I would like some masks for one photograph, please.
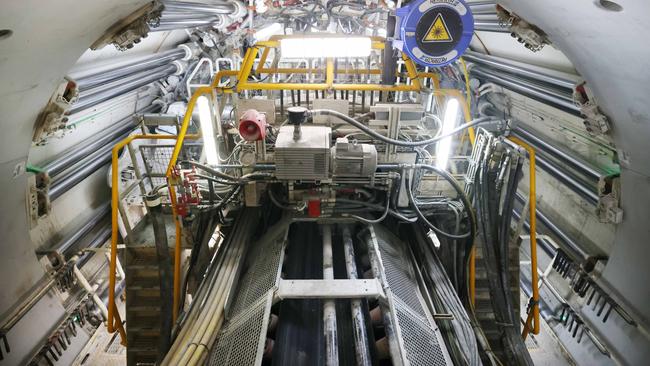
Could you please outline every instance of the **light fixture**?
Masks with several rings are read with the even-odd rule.
[[[454,98],[449,100],[446,104],[441,134],[442,135],[449,133],[454,129],[457,121],[459,105],[458,100]],[[451,151],[452,136],[449,136],[440,140],[436,147],[436,166],[441,169],[446,169],[449,157],[450,149]]]
[[[218,156],[216,148],[216,142],[214,134],[213,121],[209,100],[205,96],[201,96],[197,100],[199,119],[203,142],[203,147],[206,159],[207,165],[218,165]]]
[[[283,25],[279,23],[271,23],[271,24],[260,29],[255,31],[254,35],[255,41],[265,41],[269,39],[272,35],[282,34],[283,29]]]
[[[371,40],[367,37],[348,37],[344,38],[338,37],[307,37],[303,38],[288,38],[280,40],[281,58],[308,58],[337,57],[343,58],[350,57],[366,57],[370,55],[371,49]]]

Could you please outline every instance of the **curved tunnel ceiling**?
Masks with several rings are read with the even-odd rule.
[[[14,279],[7,283],[0,299],[0,313],[4,312],[43,275],[43,270],[34,254],[30,239],[25,206],[25,194],[27,176],[24,169],[31,142],[34,125],[39,112],[44,107],[62,78],[94,41],[113,24],[147,3],[143,0],[84,1],[62,0],[48,2],[25,0],[25,1],[3,1],[0,17],[1,28],[11,30],[12,34],[0,40],[0,110],[2,114],[0,121],[0,185],[4,198],[0,202],[0,232],[4,233],[0,248],[5,258],[11,259],[1,270],[2,277]]]
[[[647,239],[650,235],[650,227],[647,223],[650,212],[650,155],[648,149],[648,138],[650,134],[650,107],[648,103],[648,93],[650,89],[650,78],[647,16],[650,12],[650,3],[642,0],[617,1],[622,7],[622,11],[614,11],[602,6],[600,0],[578,1],[552,0],[504,0],[499,2],[523,18],[544,30],[557,48],[565,54],[594,91],[599,106],[612,122],[612,134],[617,147],[621,168],[623,221],[617,228],[615,245],[603,275],[613,292],[620,295],[620,300],[634,308],[646,323],[650,323],[650,313],[647,309],[647,303],[650,299],[650,287],[646,284],[650,275],[650,268],[645,261],[650,254]],[[631,278],[628,268],[635,268],[644,272]]]
[[[650,313],[641,313],[650,298],[650,291],[644,279],[650,278],[650,270],[643,261],[650,256],[650,248],[645,242],[650,235],[647,219],[650,215],[650,155],[647,148],[650,131],[650,109],[647,98],[650,87],[650,69],[646,66],[650,57],[650,49],[647,45],[647,16],[650,12],[650,3],[640,0],[620,1],[623,11],[612,11],[599,6],[599,0],[568,1],[564,0],[502,0],[505,6],[545,31],[556,46],[570,59],[577,70],[591,84],[601,108],[612,120],[614,140],[619,149],[622,171],[624,221],[617,228],[617,243],[604,274],[613,291],[620,294],[620,299],[639,311],[646,323],[650,322]],[[116,0],[109,2],[83,2],[63,0],[45,7],[40,0],[6,1],[0,16],[1,27],[14,33],[0,40],[0,109],[3,113],[0,126],[3,132],[0,142],[0,182],[5,198],[0,203],[0,232],[5,234],[1,248],[5,256],[14,259],[19,268],[2,268],[2,274],[12,273],[16,279],[0,301],[0,314],[12,305],[15,297],[21,295],[43,272],[29,243],[27,220],[22,210],[25,205],[25,174],[21,174],[20,166],[25,162],[30,147],[33,128],[38,112],[47,102],[56,86],[83,53],[110,25],[148,2],[144,0]],[[624,269],[631,266],[647,269],[644,277],[629,280]]]

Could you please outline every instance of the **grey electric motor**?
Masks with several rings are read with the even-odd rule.
[[[350,142],[347,138],[337,138],[335,146],[331,148],[331,163],[333,177],[368,177],[374,174],[377,166],[377,152],[374,145],[366,144],[358,144],[354,142]]]

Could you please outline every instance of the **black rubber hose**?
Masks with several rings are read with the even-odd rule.
[[[433,172],[447,180],[457,193],[467,212],[470,224],[470,228],[469,235],[455,236],[447,236],[452,239],[457,239],[469,237],[470,238],[474,238],[476,234],[476,226],[477,224],[476,217],[472,208],[472,204],[457,180],[448,172],[435,166],[423,164],[419,164],[415,166],[418,168],[428,170]],[[409,188],[409,184],[407,184],[407,190],[409,191],[411,199],[412,193]],[[420,212],[419,209],[416,209],[416,213]],[[429,222],[424,218],[425,223]],[[410,200],[414,203],[414,200]]]

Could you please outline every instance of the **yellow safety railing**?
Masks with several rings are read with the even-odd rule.
[[[111,192],[111,217],[112,227],[110,253],[109,274],[109,296],[108,303],[107,328],[109,333],[113,333],[117,330],[120,334],[122,340],[122,344],[126,345],[126,333],[123,325],[116,305],[115,298],[116,269],[117,263],[118,220],[119,194],[119,174],[118,169],[119,151],[134,140],[147,139],[162,139],[169,140],[176,139],[176,136],[172,135],[142,134],[131,135],[117,143],[112,150],[111,181],[112,181]],[[199,135],[189,135],[188,138],[197,139]],[[122,219],[127,220],[127,218]]]
[[[256,73],[307,73],[324,72],[320,69],[298,68],[263,68],[270,49],[279,47],[279,37],[274,37],[270,41],[258,43],[247,50],[240,70],[222,70],[215,75],[210,85],[196,89],[190,99],[177,136],[167,135],[133,135],[117,144],[113,150],[113,164],[112,215],[113,229],[111,245],[111,257],[109,283],[108,331],[113,333],[116,329],[115,320],[120,320],[115,304],[115,277],[117,246],[117,207],[119,196],[117,178],[117,154],[121,148],[136,139],[177,139],[165,174],[169,188],[170,200],[175,228],[173,303],[173,320],[177,319],[180,302],[180,267],[182,247],[182,227],[178,217],[176,192],[173,174],[185,138],[195,138],[199,136],[187,134],[193,110],[199,97],[209,94],[214,101],[217,93],[225,94],[246,90],[347,90],[370,91],[420,91],[422,87],[421,80],[431,78],[435,87],[439,87],[439,81],[435,73],[419,73],[413,61],[403,54],[403,58],[411,84],[393,85],[335,83],[335,74],[365,74],[380,75],[382,70],[376,69],[339,70],[334,67],[334,59],[326,58],[325,83],[306,84],[302,83],[270,83],[252,82],[248,80],[253,71],[254,62],[260,50],[263,49]],[[460,91],[453,89],[437,89],[432,91],[434,95],[458,98],[463,109],[465,121],[472,120],[468,101]],[[237,76],[237,84],[227,87],[220,87],[221,80],[225,77],[233,77]],[[372,49],[384,49],[384,44],[382,38],[372,37]],[[117,327],[125,343],[124,330],[121,321],[117,321]],[[470,141],[474,143],[474,131],[470,128]]]
[[[509,139],[516,144],[522,147],[527,151],[529,160],[529,208],[530,230],[530,240],[531,274],[531,285],[532,291],[531,302],[531,306],[528,312],[522,333],[522,337],[525,339],[530,331],[534,334],[539,334],[540,324],[539,293],[539,283],[537,259],[536,220],[536,170],[535,149],[520,139],[512,136]]]

